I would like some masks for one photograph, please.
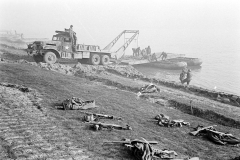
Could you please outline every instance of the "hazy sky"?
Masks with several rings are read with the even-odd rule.
[[[75,32],[77,33],[79,43],[92,44],[96,44],[103,48],[124,29],[140,30],[139,41],[139,45],[143,47],[151,45],[154,50],[168,49],[169,43],[176,43],[188,39],[208,40],[210,34],[213,40],[223,36],[231,35],[236,43],[240,42],[240,0],[17,0],[0,0],[0,29],[10,29],[15,30],[19,33],[23,33],[25,37],[51,38],[55,31],[67,28],[72,24]]]

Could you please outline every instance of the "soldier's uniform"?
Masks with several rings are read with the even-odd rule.
[[[162,55],[162,60],[165,60],[167,57],[167,53],[163,52],[162,53],[160,56],[161,57]]]
[[[192,76],[191,69],[189,69],[187,73],[187,78],[182,81],[182,85],[183,84],[186,82],[188,86],[191,80],[192,80]]]
[[[73,51],[75,51],[75,41],[73,28],[72,27],[74,26],[71,25],[69,29],[70,39],[71,37],[72,47]]]

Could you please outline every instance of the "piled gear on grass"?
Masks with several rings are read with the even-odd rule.
[[[133,141],[128,140],[128,143],[124,143],[124,140],[123,142],[126,147],[129,148],[129,149],[134,157],[138,160],[147,160],[162,159],[172,159],[174,160],[178,154],[174,151],[165,149],[162,150],[153,148],[151,145],[152,144],[156,144],[156,142],[149,142],[142,138],[144,140],[135,139],[137,140],[131,140]],[[177,160],[199,160],[199,158],[198,157],[194,157],[192,158],[182,158]],[[126,138],[125,141],[127,140]]]
[[[132,129],[129,125],[123,126],[115,124],[104,123],[100,122],[95,122],[98,121],[101,119],[111,119],[122,120],[122,118],[120,117],[118,117],[110,115],[101,114],[89,113],[85,113],[88,114],[84,116],[83,119],[84,122],[91,124],[92,128],[96,131],[105,129],[114,130],[112,129],[123,130],[132,130]]]
[[[225,133],[217,131],[217,130],[213,127],[217,125],[205,127],[198,125],[195,129],[195,131],[189,133],[192,135],[197,136],[203,136],[210,140],[211,141],[217,144],[223,145],[227,145],[226,144],[239,146],[240,144],[240,139],[236,137],[229,133]]]
[[[158,122],[158,125],[168,127],[182,127],[184,125],[190,126],[190,123],[189,122],[185,122],[185,121],[180,119],[178,120],[170,120],[170,117],[166,115],[162,114],[158,114],[155,118]]]
[[[177,155],[178,154],[174,151],[170,151],[165,149],[163,150],[155,149],[151,146],[149,142],[142,138],[144,140],[140,140],[138,139],[130,141],[130,143],[129,144],[125,144],[126,147],[129,148],[133,156],[138,160],[153,160],[154,157],[164,158],[171,159],[176,157]]]
[[[112,115],[99,114],[93,113],[89,113],[85,112],[87,115],[84,116],[83,119],[84,122],[90,122],[99,121],[101,119],[111,119],[122,120],[122,118],[121,117],[117,117]]]
[[[72,99],[67,99],[62,102],[63,108],[65,110],[74,110],[83,109],[96,108],[95,101],[96,100],[93,100],[85,101],[80,98],[74,97],[70,98]]]
[[[117,117],[110,115],[99,114],[84,112],[84,113],[88,114],[83,117],[83,121],[88,123],[91,124],[92,128],[97,131],[106,128],[104,129],[109,129],[114,130],[112,129],[125,130],[132,130],[132,129],[129,125],[123,126],[115,124],[104,123],[100,122],[95,122],[98,121],[100,119],[113,119],[122,120],[122,118],[121,117]],[[67,99],[62,102],[62,106],[56,106],[56,108],[61,109],[59,108],[66,110],[83,110],[95,108],[97,107],[95,104],[95,100],[85,101],[80,98],[74,97],[70,98],[72,99]]]
[[[151,83],[149,85],[145,85],[145,86],[141,88],[139,92],[142,93],[155,93],[160,92],[160,88],[155,85]]]
[[[109,119],[122,120],[122,118],[121,117],[117,117],[112,115],[99,114],[93,113],[84,112],[84,113],[88,114],[83,117],[83,121],[90,124],[92,129],[94,129],[96,131],[106,129],[111,130],[115,129],[120,130],[132,130],[132,129],[129,125],[123,126],[117,124],[113,124],[107,123],[99,122],[100,119]]]
[[[98,122],[90,122],[90,125],[91,123],[93,129],[96,131],[106,129],[111,130],[115,129],[120,130],[132,130],[132,129],[129,125],[123,126],[115,124],[111,124]]]

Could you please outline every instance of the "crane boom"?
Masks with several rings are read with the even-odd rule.
[[[117,54],[122,48],[123,50],[122,49],[123,53],[129,45],[136,36],[138,33],[139,35],[139,31],[137,31],[133,36],[126,41],[124,45],[119,48],[116,52]]]
[[[137,30],[133,32],[134,33],[136,34],[132,35],[132,37],[127,40],[124,44],[124,45],[121,46],[117,51],[112,54],[112,57],[114,55],[116,59],[119,59],[119,56],[120,58],[124,56],[124,51],[126,50],[129,45],[133,40],[139,33],[139,31]],[[123,53],[121,56],[120,55],[120,53]],[[127,32],[129,33],[133,33],[131,32]]]
[[[113,40],[102,50],[110,50],[118,40],[122,35],[124,32],[125,31],[122,32]]]
[[[137,34],[140,32],[137,30],[125,30],[122,32],[108,44],[103,50],[110,50],[115,44],[124,33],[136,33],[134,34],[138,33]]]

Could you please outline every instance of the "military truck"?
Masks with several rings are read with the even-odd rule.
[[[128,46],[136,36],[140,32],[137,30],[125,30],[118,35],[115,39],[102,50],[101,50],[99,46],[95,45],[87,45],[74,43],[72,43],[77,41],[77,37],[75,36],[76,34],[74,33],[74,40],[71,39],[69,32],[66,28],[65,31],[55,31],[57,35],[53,35],[52,40],[50,41],[36,41],[32,43],[34,44],[29,44],[27,50],[28,54],[32,56],[36,62],[45,62],[51,64],[52,64],[56,63],[59,58],[72,59],[77,59],[81,62],[85,62],[89,63],[93,65],[107,65],[113,57],[116,58],[120,51],[124,52]],[[126,34],[124,33],[136,33],[130,38],[129,38],[127,42],[115,52],[111,52],[110,50],[114,44],[115,44],[122,34]]]
[[[53,36],[51,41],[36,41],[32,44],[29,44],[28,47],[27,52],[31,55],[32,55],[35,61],[38,62],[44,62],[52,64],[56,63],[59,58],[73,59],[77,59],[82,61],[86,61],[94,65],[103,64],[101,65],[106,65],[109,63],[111,56],[111,52],[107,51],[102,51],[99,46],[95,45],[89,45],[79,44],[73,45],[72,40],[68,31],[56,31],[57,34]]]

